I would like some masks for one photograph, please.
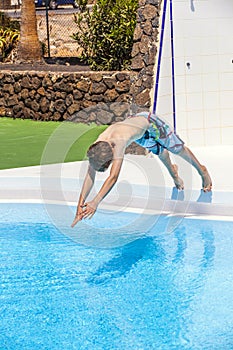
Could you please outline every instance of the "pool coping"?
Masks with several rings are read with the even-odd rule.
[[[164,210],[166,209],[160,210],[155,208],[151,209],[146,209],[135,207],[127,207],[123,208],[120,206],[105,204],[101,205],[101,210],[112,211],[119,211],[133,213],[137,214],[154,215],[164,215],[168,217],[179,217],[192,219],[207,220],[214,220],[233,221],[233,215],[227,215],[222,209],[222,214],[218,211],[215,213],[208,211],[202,211],[196,210],[183,212],[182,210],[174,212],[171,212],[171,210]],[[76,208],[77,202],[67,202],[56,200],[47,200],[45,201],[41,199],[29,199],[23,198],[25,199],[0,199],[0,204],[37,204],[52,205],[56,205],[60,206],[67,205]]]
[[[186,168],[180,160],[176,158],[175,161],[179,166],[189,186],[185,191],[179,191],[176,197],[171,199],[171,193],[174,188],[174,185],[168,173],[161,163],[157,158],[150,158],[143,156],[126,155],[124,164],[120,177],[121,188],[117,191],[112,191],[101,204],[99,208],[114,208],[114,206],[122,210],[142,210],[148,213],[158,210],[165,213],[173,215],[198,215],[203,216],[233,217],[233,185],[231,189],[233,174],[229,158],[233,153],[233,146],[216,146],[212,147],[198,148],[193,151],[201,158],[203,163],[207,164],[211,174],[214,174],[214,189],[213,194],[217,199],[225,196],[225,200],[221,203],[215,201],[215,197],[212,203],[194,201],[200,191],[200,178],[186,162]],[[23,168],[0,170],[0,180],[2,184],[0,191],[0,202],[13,201],[19,202],[40,200],[42,202],[60,203],[75,206],[77,202],[80,189],[88,163],[87,161],[69,163],[45,165]],[[106,174],[99,174],[97,183],[101,185],[106,177]],[[224,183],[221,181],[222,171],[225,167]],[[148,174],[153,171],[156,173],[150,179]],[[26,185],[30,178],[30,187]],[[148,195],[148,188],[151,193]]]

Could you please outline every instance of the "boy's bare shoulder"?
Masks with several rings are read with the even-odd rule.
[[[123,158],[125,153],[126,146],[126,142],[125,141],[121,139],[120,141],[119,139],[117,140],[112,141],[113,153],[113,155],[115,159],[118,158]]]

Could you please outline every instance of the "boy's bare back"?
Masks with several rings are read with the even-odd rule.
[[[149,126],[150,125],[148,121],[145,117],[141,116],[136,116],[134,117],[125,119],[124,121],[115,123],[116,124],[111,125],[101,134],[97,140],[97,141],[101,141],[112,142],[117,146],[119,144],[124,145],[124,147],[126,147],[134,141],[142,137]]]

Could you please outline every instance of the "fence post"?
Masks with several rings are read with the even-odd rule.
[[[47,0],[45,1],[46,9],[46,22],[47,38],[48,52],[48,56],[50,59],[50,40],[49,27],[49,23],[48,8],[48,4],[49,0]]]

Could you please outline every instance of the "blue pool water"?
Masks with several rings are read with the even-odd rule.
[[[106,248],[79,243],[54,226],[42,205],[27,205],[1,204],[0,237],[0,349],[29,350],[39,349],[56,350],[84,349],[97,350],[125,349],[130,350],[176,350],[188,349],[199,350],[229,350],[233,348],[233,222],[210,221],[187,219],[180,220],[173,230],[165,231],[170,219],[165,216],[160,216],[148,231],[137,235],[125,244]],[[98,230],[94,240],[100,239],[100,230],[109,226],[109,216],[102,212],[96,214],[93,230]],[[121,231],[136,220],[138,214],[118,213],[117,219],[121,224]],[[109,240],[110,230],[101,239]]]

